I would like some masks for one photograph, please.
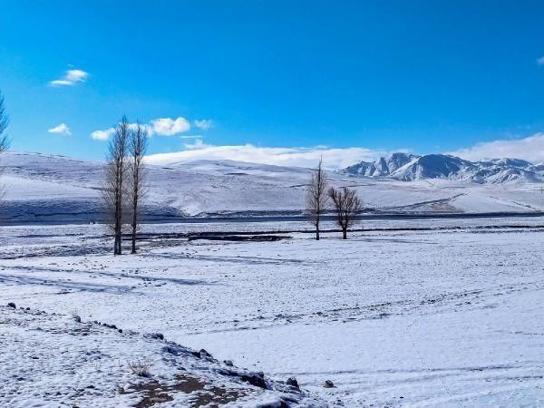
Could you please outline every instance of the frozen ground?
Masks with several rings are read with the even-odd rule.
[[[354,233],[348,241],[341,241],[335,232],[316,243],[309,234],[292,231],[307,227],[299,223],[265,224],[195,224],[147,226],[141,255],[109,256],[110,242],[104,239],[101,226],[27,227],[3,227],[0,238],[0,304],[14,302],[19,306],[66,314],[77,313],[85,321],[97,320],[142,333],[161,332],[170,341],[211,352],[218,360],[231,359],[239,366],[264,371],[269,378],[284,379],[295,375],[302,387],[329,401],[332,406],[444,406],[531,407],[544,405],[544,231],[541,218],[508,219],[379,221],[363,226],[369,230]],[[288,238],[271,242],[217,241],[182,234],[197,231],[284,231],[276,235]],[[7,377],[17,375],[17,366],[8,366]],[[322,388],[324,380],[333,380],[336,388]],[[406,230],[387,230],[401,226]]]
[[[232,362],[215,360],[206,350],[195,351],[166,340],[161,333],[139,333],[96,321],[84,322],[76,315],[64,315],[17,307],[13,304],[0,307],[0,362],[1,370],[0,406],[17,408],[44,407],[130,407],[145,408],[157,405],[168,407],[234,406],[272,408],[290,403],[309,408],[315,406],[324,407],[325,403],[300,391],[298,384],[272,381],[259,372],[253,372],[235,367]]]

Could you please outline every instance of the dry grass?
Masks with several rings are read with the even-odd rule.
[[[151,377],[151,374],[150,369],[152,365],[150,361],[146,360],[136,360],[128,363],[128,366],[131,371],[138,376],[143,377],[147,377],[145,378]]]

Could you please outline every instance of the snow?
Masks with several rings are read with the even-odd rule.
[[[310,173],[309,169],[227,161],[199,161],[190,163],[173,163],[167,166],[149,165],[147,178],[149,187],[145,203],[144,219],[150,222],[170,222],[189,217],[204,218],[222,216],[247,218],[257,216],[290,217],[303,214],[305,204],[304,196]],[[103,169],[101,163],[75,160],[60,156],[51,156],[34,153],[20,153],[11,152],[3,154],[1,163],[4,168],[2,183],[6,194],[1,222],[13,224],[55,224],[101,222],[104,218],[100,193],[103,177]],[[330,172],[329,176],[332,185],[356,188],[368,212],[403,213],[477,213],[500,212],[516,213],[537,212],[544,210],[544,202],[540,183],[479,184],[461,180],[428,179],[409,182],[365,177],[355,177],[340,173]]]
[[[27,313],[0,308],[0,346],[9,351],[0,355],[3,379],[12,387],[20,369],[34,373],[35,389],[22,388],[11,405],[28,406],[31,397],[43,404],[45,391],[58,389],[67,399],[74,383],[82,389],[97,373],[84,367],[66,385],[66,364],[87,367],[91,360],[82,360],[81,351],[94,347],[124,363],[136,355],[150,355],[158,362],[154,369],[170,382],[174,368],[163,361],[160,346],[140,334],[162,332],[166,339],[198,350],[204,348],[219,360],[233,360],[236,365],[257,371],[263,370],[267,378],[282,380],[294,376],[309,393],[305,398],[326,399],[330,406],[519,407],[544,405],[544,267],[542,218],[506,218],[385,220],[367,221],[344,242],[336,232],[325,233],[319,242],[309,233],[293,232],[309,227],[301,222],[146,225],[140,255],[110,256],[111,243],[100,225],[3,227],[0,234],[0,304],[12,303],[47,313],[29,321]],[[190,240],[183,234],[200,231],[279,231],[288,238],[272,242]],[[80,315],[84,323],[96,320],[123,328],[123,334],[101,326],[88,338],[37,331],[35,326],[73,328],[72,312]],[[130,372],[110,361],[94,384],[104,392],[104,407],[116,384],[125,382]],[[48,363],[43,367],[25,357],[36,347]],[[114,400],[123,405],[129,396],[116,395]],[[11,325],[4,331],[6,319],[26,322]],[[324,380],[332,380],[336,388],[322,388]],[[278,398],[279,391],[270,391],[272,398]],[[63,347],[38,347],[56,343]],[[129,336],[128,329],[141,333]],[[64,363],[61,351],[68,354]],[[81,399],[81,407],[90,400]],[[47,375],[37,377],[44,369]]]
[[[98,406],[103,407],[134,406],[143,408],[158,404],[163,407],[198,407],[209,403],[245,407],[265,406],[270,407],[279,406],[282,402],[291,401],[302,407],[324,407],[325,403],[282,383],[271,381],[260,374],[237,368],[230,363],[217,361],[205,351],[196,352],[164,339],[162,334],[125,331],[110,324],[98,322],[84,322],[76,315],[49,314],[28,308],[17,308],[13,305],[0,307],[0,345],[3,351],[0,355],[1,371],[0,404],[14,408],[71,406],[90,407]]]

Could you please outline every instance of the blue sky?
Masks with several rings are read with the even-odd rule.
[[[62,154],[82,158],[103,159],[106,142],[91,138],[92,131],[109,129],[123,115],[157,126],[150,145],[151,153],[182,151],[188,143],[190,150],[229,145],[268,148],[359,147],[369,154],[406,148],[419,153],[453,151],[497,140],[516,141],[530,136],[535,139],[544,128],[544,61],[537,63],[544,55],[544,3],[540,1],[270,1],[95,1],[91,2],[0,0],[0,83],[11,118],[12,149]]]

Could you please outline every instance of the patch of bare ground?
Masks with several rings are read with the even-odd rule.
[[[120,394],[133,393],[139,393],[143,394],[143,398],[133,407],[138,408],[148,408],[161,403],[173,401],[173,395],[180,392],[191,395],[185,404],[189,408],[196,408],[206,406],[221,406],[235,401],[249,394],[247,389],[228,389],[221,387],[209,385],[201,379],[187,374],[181,374],[176,376],[176,382],[173,384],[162,384],[158,381],[154,380],[142,383],[134,384],[129,387],[125,390],[120,390]]]

